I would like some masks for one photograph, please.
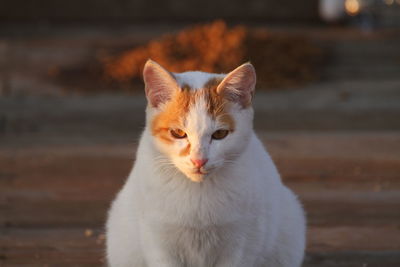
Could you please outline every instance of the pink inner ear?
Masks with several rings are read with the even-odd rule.
[[[250,63],[245,63],[234,70],[227,75],[217,88],[217,92],[223,94],[228,100],[239,103],[243,107],[248,107],[251,103],[252,95],[253,95],[256,82],[256,76],[254,68]]]
[[[177,83],[174,77],[166,70],[158,64],[152,60],[148,60],[144,66],[143,75],[144,80],[145,84],[145,90],[147,98],[149,102],[152,106],[157,108],[160,104],[167,102],[171,97],[173,93],[178,87]]]

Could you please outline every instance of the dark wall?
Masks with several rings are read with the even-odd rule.
[[[62,22],[85,21],[146,21],[151,20],[166,21],[199,20],[219,18],[224,18],[234,20],[261,20],[294,22],[299,21],[315,21],[318,17],[318,0],[309,0],[305,1],[293,0],[203,0],[199,1],[191,0],[0,0],[0,21],[18,22],[23,21],[58,21]]]

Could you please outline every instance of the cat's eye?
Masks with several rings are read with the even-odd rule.
[[[219,140],[224,138],[228,135],[229,131],[227,130],[222,129],[215,131],[212,135],[212,139]]]
[[[187,136],[185,132],[183,130],[179,129],[171,129],[170,132],[173,137],[179,139],[185,138]]]

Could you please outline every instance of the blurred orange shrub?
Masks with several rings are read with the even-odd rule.
[[[267,88],[288,86],[306,82],[315,78],[315,66],[321,55],[321,50],[305,38],[297,36],[289,36],[282,34],[272,34],[264,30],[260,31],[252,31],[242,26],[228,28],[225,22],[219,20],[209,24],[199,25],[185,29],[178,33],[166,35],[145,45],[133,48],[122,53],[116,57],[107,57],[102,59],[104,75],[107,80],[114,81],[126,84],[133,80],[141,77],[142,69],[147,59],[153,59],[172,72],[181,72],[191,70],[199,70],[209,72],[228,72],[246,61],[250,61],[255,65],[258,75],[259,84]]]

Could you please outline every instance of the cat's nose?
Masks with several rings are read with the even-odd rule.
[[[193,158],[190,159],[194,166],[198,167],[196,168],[201,168],[203,166],[207,163],[208,159],[204,158],[205,159],[191,159]]]

